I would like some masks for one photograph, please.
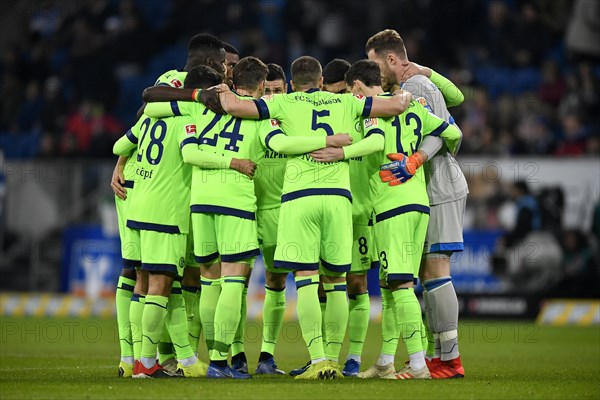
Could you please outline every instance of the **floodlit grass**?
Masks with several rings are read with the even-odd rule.
[[[500,398],[559,399],[600,398],[600,329],[596,327],[540,327],[530,322],[506,322],[466,321],[461,324],[459,331],[461,357],[467,373],[466,379],[421,381],[395,381],[348,379],[333,381],[296,381],[288,376],[268,377],[257,376],[247,381],[215,381],[202,379],[141,380],[117,378],[119,348],[116,336],[116,322],[109,320],[81,319],[32,319],[3,317],[1,321],[0,362],[0,399],[7,399],[222,399],[418,399],[425,398],[456,399],[461,398],[484,399]],[[297,323],[289,323],[284,326],[276,355],[278,366],[286,371],[303,365],[308,358]],[[252,373],[260,350],[260,322],[248,322],[246,349]],[[370,327],[363,357],[363,370],[377,359],[380,347],[380,325],[374,324]],[[399,368],[407,357],[401,344],[395,365]],[[200,355],[206,361],[206,351]]]

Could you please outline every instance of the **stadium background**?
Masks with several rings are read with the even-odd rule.
[[[364,44],[369,36],[386,27],[398,30],[403,37],[411,60],[438,70],[456,83],[465,94],[465,103],[451,111],[465,135],[458,159],[471,187],[465,219],[466,252],[454,256],[452,266],[463,317],[482,318],[535,319],[540,323],[600,325],[600,112],[600,9],[595,1],[474,1],[343,1],[291,0],[218,1],[214,0],[140,0],[32,1],[0,2],[0,150],[0,240],[3,252],[0,261],[1,316],[113,316],[113,294],[120,258],[113,198],[109,183],[115,160],[111,153],[112,144],[135,120],[135,113],[141,103],[141,92],[165,71],[185,65],[187,40],[198,32],[211,32],[237,47],[242,55],[253,55],[282,65],[289,74],[290,61],[303,54],[315,55],[323,64],[337,57],[355,61],[364,57]],[[517,199],[513,186],[523,180],[537,199],[543,223],[531,232],[516,232]],[[257,267],[250,286],[249,317],[259,317],[261,305],[261,267]],[[497,241],[509,233],[520,238],[511,250],[498,251]],[[373,317],[379,317],[375,295]],[[295,318],[294,306],[289,307],[289,318]],[[369,286],[374,295],[378,292],[377,284]]]

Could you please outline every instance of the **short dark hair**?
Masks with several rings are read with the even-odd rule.
[[[240,54],[237,48],[232,45],[231,44],[226,42],[222,42],[223,46],[224,50],[225,48],[226,53],[235,54],[239,56]]]
[[[392,52],[403,59],[407,59],[406,49],[402,38],[397,31],[390,29],[381,31],[369,38],[365,47],[366,54],[373,49],[376,54],[381,55],[385,52]]]
[[[201,88],[203,89],[220,84],[223,80],[223,76],[216,71],[212,68],[207,66],[201,65],[190,70],[187,75],[184,82],[184,87],[189,88]]]
[[[356,62],[350,67],[345,76],[345,81],[348,86],[351,86],[355,80],[359,80],[369,87],[377,86],[381,86],[381,80],[380,69],[377,63],[373,61],[365,60],[361,60]]]
[[[302,56],[293,61],[291,67],[292,81],[299,86],[304,86],[318,83],[322,75],[322,67],[318,60],[310,56]]]
[[[262,81],[265,81],[268,73],[268,67],[259,59],[251,55],[240,60],[233,69],[233,83],[236,88],[243,88],[251,90],[255,90]]]
[[[194,50],[213,51],[218,51],[224,47],[223,42],[214,35],[205,33],[201,33],[194,36],[190,39],[188,46],[188,51]]]
[[[323,84],[331,84],[339,82],[344,81],[344,77],[346,73],[350,68],[351,64],[347,61],[342,59],[334,59],[326,65],[323,69]]]
[[[267,64],[268,70],[268,72],[266,80],[268,81],[283,80],[284,84],[286,81],[286,76],[284,71],[280,65],[273,63],[269,63],[271,64]]]

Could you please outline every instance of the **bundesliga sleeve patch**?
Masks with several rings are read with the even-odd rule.
[[[178,88],[182,87],[183,85],[181,81],[177,79],[172,79],[170,82],[173,87]]]
[[[378,121],[377,118],[369,118],[364,120],[364,128],[367,129],[378,125]]]
[[[186,131],[186,135],[188,136],[192,136],[196,134],[196,125],[192,124],[185,126]]]
[[[358,94],[354,94],[354,97],[359,98],[357,99],[361,100],[365,99],[365,96]]]
[[[271,118],[270,123],[273,128],[275,128],[280,126],[280,122],[278,120],[272,119]]]
[[[420,104],[430,112],[433,113],[433,112],[432,108],[424,97],[420,97],[416,99],[418,102]]]

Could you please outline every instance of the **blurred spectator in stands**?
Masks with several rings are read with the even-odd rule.
[[[598,281],[596,261],[594,248],[590,245],[589,240],[583,232],[574,230],[566,230],[562,236],[561,242],[563,250],[563,255],[562,268],[563,278],[560,284],[560,288],[562,295],[573,296],[597,295],[597,289],[592,289],[598,287]]]
[[[20,108],[20,111],[17,118],[18,129],[22,132],[28,132],[39,131],[41,127],[39,122],[42,109],[42,99],[40,95],[39,84],[35,81],[30,81],[25,88],[25,99]]]
[[[547,154],[549,150],[554,147],[554,140],[552,132],[549,128],[548,123],[543,117],[535,114],[525,114],[519,123],[516,130],[517,132],[516,139],[511,152],[518,155],[523,154]]]
[[[46,156],[58,155],[58,146],[64,133],[65,120],[65,116],[67,112],[67,105],[62,93],[62,87],[59,77],[53,76],[47,79],[44,85],[44,94],[40,119],[42,132],[43,132],[40,150],[41,155]]]
[[[555,154],[561,156],[575,156],[585,154],[585,145],[589,135],[588,131],[581,121],[579,115],[575,114],[571,114],[566,116],[562,119],[563,133],[559,141]]]
[[[540,230],[542,221],[539,206],[535,197],[531,194],[528,186],[525,181],[516,181],[510,189],[510,195],[516,206],[516,220],[513,229],[506,234],[501,240],[501,247],[511,247],[515,245],[521,240],[525,238],[530,232]]]
[[[75,150],[83,154],[88,154],[92,156],[105,156],[110,153],[110,149],[123,130],[122,125],[112,116],[104,112],[104,108],[101,103],[84,100],[77,111],[68,118],[66,125],[66,134],[63,143],[63,153],[70,155],[74,151],[73,147],[75,144]]]
[[[549,40],[549,31],[543,23],[539,20],[537,11],[532,3],[523,3],[520,8],[520,13],[516,16],[514,25],[510,32],[512,40],[510,40],[512,47],[511,52],[513,64],[519,67],[526,67],[539,64],[545,50],[548,46]]]
[[[488,3],[487,18],[488,22],[486,26],[485,37],[484,43],[480,43],[479,51],[490,64],[501,66],[507,65],[511,60],[513,52],[512,46],[514,43],[506,38],[511,38],[514,27],[510,12],[505,2],[498,0],[493,0]]]
[[[542,71],[542,81],[538,88],[538,96],[543,102],[553,107],[557,107],[559,104],[566,90],[566,84],[560,73],[558,65],[554,60],[547,60],[543,62]]]
[[[50,37],[56,33],[60,26],[62,18],[61,10],[57,3],[47,0],[39,2],[29,22],[29,28],[30,32],[40,35],[42,37]]]
[[[567,48],[573,59],[578,60],[582,59],[600,61],[600,2],[587,0],[576,0],[573,4],[572,14],[567,28],[565,40]]]

